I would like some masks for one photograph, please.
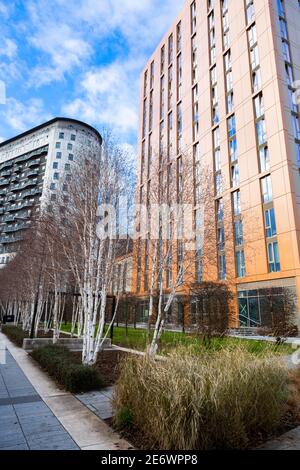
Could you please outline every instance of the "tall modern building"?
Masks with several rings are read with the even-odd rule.
[[[190,182],[190,188],[194,193],[194,219],[197,232],[197,212],[201,205],[198,189],[203,161],[209,168],[214,181],[212,198],[215,209],[216,258],[211,261],[215,268],[211,279],[206,279],[201,268],[201,250],[195,254],[195,281],[200,283],[207,280],[233,280],[237,308],[236,325],[254,326],[267,324],[270,308],[267,301],[267,291],[283,301],[286,288],[297,295],[299,312],[300,288],[300,124],[299,116],[300,60],[300,0],[186,0],[182,10],[167,32],[142,72],[139,141],[139,171],[137,199],[140,203],[151,187],[151,166],[163,148],[167,150],[179,182],[187,157],[194,165],[194,175]],[[142,264],[137,261],[134,279],[136,291],[147,309],[147,288],[141,268]],[[142,244],[138,245],[137,260],[146,259]],[[230,230],[223,219],[231,219]]]
[[[66,182],[70,176],[72,164],[76,158],[80,158],[83,149],[100,149],[102,140],[98,131],[86,124],[76,120],[64,118],[56,118],[0,144],[0,268],[7,264],[16,250],[16,243],[21,241],[25,229],[29,227],[31,221],[45,205],[55,204],[57,186],[63,175]]]

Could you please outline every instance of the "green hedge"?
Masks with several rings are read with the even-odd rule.
[[[23,345],[23,340],[28,337],[28,332],[23,331],[20,327],[15,326],[11,325],[3,325],[2,328],[2,332],[16,345],[20,347],[24,346]]]
[[[61,346],[55,345],[46,345],[38,348],[32,351],[31,355],[41,366],[51,376],[63,387],[67,390],[73,393],[77,393],[86,392],[102,388],[103,386],[103,381],[98,371],[93,367],[82,365],[73,353]]]

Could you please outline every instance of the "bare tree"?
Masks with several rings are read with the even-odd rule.
[[[122,149],[111,140],[110,136],[106,135],[101,154],[92,149],[88,152],[84,150],[76,155],[76,159],[71,176],[63,181],[57,197],[57,203],[51,214],[53,227],[51,233],[55,235],[55,248],[66,261],[67,269],[71,274],[81,299],[78,315],[82,317],[82,330],[83,344],[82,361],[86,364],[92,364],[96,361],[98,352],[101,348],[104,340],[105,315],[109,290],[112,278],[112,269],[115,257],[118,252],[119,236],[117,229],[117,220],[120,198],[128,193],[128,183],[129,165],[127,156]]]

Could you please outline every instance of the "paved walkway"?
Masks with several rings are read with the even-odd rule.
[[[10,353],[6,350],[6,364],[0,364],[0,450],[78,450],[79,448],[49,408],[42,400],[40,396],[28,380]]]
[[[297,428],[273,440],[268,442],[261,447],[260,446],[260,450],[300,450],[300,427],[297,427]]]
[[[40,449],[61,448],[65,449],[76,448],[84,450],[114,450],[131,448],[129,444],[116,433],[93,412],[71,394],[57,388],[56,384],[42,371],[24,350],[15,346],[0,332],[0,347],[9,349],[6,355],[6,364],[0,364],[1,375],[0,382],[0,448],[8,448],[17,446],[21,449],[36,448]],[[3,363],[3,353],[0,357]],[[45,432],[48,432],[46,441]],[[56,433],[59,434],[55,441]],[[53,439],[51,445],[49,439]]]
[[[113,387],[109,387],[100,391],[89,392],[82,394],[76,395],[77,399],[81,401],[83,404],[100,418],[104,420],[112,418],[114,414],[111,402],[113,393]]]

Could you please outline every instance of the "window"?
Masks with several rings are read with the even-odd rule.
[[[198,86],[196,85],[193,89],[193,135],[194,141],[198,139],[199,127],[198,104]]]
[[[232,187],[236,187],[239,186],[240,180],[239,174],[239,170],[238,163],[237,163],[231,166],[231,183]]]
[[[259,149],[260,166],[260,170],[262,173],[270,170],[270,163],[268,146],[264,146]]]
[[[61,147],[61,143],[60,142],[56,142],[56,149],[60,149]]]
[[[173,147],[172,140],[173,120],[173,112],[171,111],[168,115],[168,153],[169,159],[170,159],[172,152],[172,145]]]
[[[220,148],[220,131],[219,127],[217,128],[213,131],[213,135],[214,149],[218,148],[219,146]]]
[[[267,176],[267,177],[261,179],[261,186],[263,203],[267,203],[272,201],[273,197],[272,193],[272,189],[271,176]]]
[[[234,223],[234,229],[235,245],[238,247],[243,245],[243,224],[242,220],[235,220]]]
[[[154,62],[152,62],[150,68],[150,89],[153,89],[154,85]]]
[[[258,119],[264,115],[264,107],[263,96],[261,92],[254,100],[255,111],[255,115],[256,119]]]
[[[76,139],[76,135],[75,134],[71,134],[71,141],[75,141]]]
[[[147,94],[148,80],[148,71],[146,70],[144,74],[144,96],[145,98]]]
[[[222,280],[226,279],[226,256],[224,253],[220,253],[218,256],[218,265],[219,275],[219,279]]]
[[[51,201],[56,201],[56,194],[51,194]]]
[[[182,104],[180,103],[177,108],[177,153],[180,153],[182,148]]]
[[[252,81],[253,91],[256,92],[261,89],[262,86],[261,75],[260,69],[259,69],[254,72],[253,71],[252,77]]]
[[[231,162],[233,162],[237,161],[237,143],[236,138],[234,138],[229,142],[230,158]]]
[[[284,40],[282,40],[282,47],[284,59],[287,62],[291,63],[291,59],[290,50],[289,44]]]
[[[68,163],[65,164],[65,169],[66,171],[70,171],[70,164]]]
[[[74,159],[74,155],[73,154],[69,154],[68,156],[68,160],[71,161],[75,160]]]
[[[53,169],[58,169],[58,162],[54,162],[53,165]]]
[[[228,134],[229,138],[234,136],[236,133],[236,125],[235,116],[231,116],[228,120]]]
[[[259,57],[259,52],[258,47],[257,45],[253,47],[250,52],[250,57],[252,70],[256,69],[259,65],[260,64]]]
[[[288,40],[287,26],[285,20],[281,18],[280,21],[280,25],[281,37],[286,40]]]
[[[169,66],[173,61],[173,35],[170,35],[168,42],[168,58]]]
[[[196,2],[194,1],[191,5],[191,34],[193,35],[196,31]]]
[[[177,100],[180,100],[182,97],[182,54],[180,53],[177,58]]]
[[[224,219],[224,214],[223,199],[218,199],[216,203],[217,211],[217,220],[218,222],[222,222]]]
[[[197,58],[197,45],[196,41],[197,37],[195,34],[192,39],[192,84],[195,84],[197,81],[198,77]]]
[[[55,183],[51,183],[50,186],[50,190],[55,190],[56,188],[56,184]]]
[[[170,65],[168,73],[168,107],[169,111],[172,107],[173,105],[173,65]]]
[[[67,148],[68,150],[72,150],[73,149],[73,145],[70,143],[68,143]]]
[[[143,109],[143,120],[142,135],[144,139],[146,134],[147,120],[147,99],[144,100]]]
[[[296,144],[296,160],[298,165],[300,166],[300,144]]]
[[[245,277],[246,273],[245,264],[245,259],[244,250],[242,250],[236,252],[236,265],[237,277],[240,278]]]
[[[241,204],[240,195],[240,191],[235,191],[233,194],[232,199],[233,197],[233,206],[234,216],[240,215],[241,213]]]
[[[211,70],[211,85],[214,86],[217,82],[217,69],[215,65]]]
[[[153,123],[153,91],[151,91],[150,94],[149,112],[149,133],[152,129]]]
[[[298,116],[292,115],[293,125],[294,129],[294,133],[295,139],[300,140],[300,125]]]
[[[218,228],[217,233],[217,239],[218,247],[219,251],[224,251],[225,249],[225,232],[224,227],[220,227],[222,228]]]
[[[214,154],[215,166],[215,171],[217,172],[221,170],[221,158],[220,149],[216,149],[218,150],[215,150]]]
[[[177,26],[177,53],[180,52],[181,52],[182,46],[182,33],[181,22],[179,22],[179,24]]]
[[[62,153],[61,152],[57,152],[56,154],[56,158],[59,159],[61,159],[62,155]]]
[[[165,46],[163,46],[161,50],[161,75],[164,71],[165,61]]]
[[[276,222],[275,217],[275,213],[274,208],[270,208],[270,209],[265,210],[265,222],[266,238],[271,238],[277,235]]]
[[[294,81],[293,74],[293,70],[290,64],[285,63],[286,77],[288,86],[290,86],[292,87]]]
[[[56,171],[53,175],[53,179],[56,180],[60,179],[59,178],[59,173],[57,172]]]
[[[215,184],[216,196],[220,196],[222,194],[223,190],[222,174],[221,173],[217,173],[215,177]]]
[[[254,4],[253,0],[246,0],[246,13],[247,23],[248,25],[252,23],[254,21],[255,17],[255,13]]]
[[[279,255],[278,242],[270,242],[272,243],[268,243],[267,248],[268,246],[268,252],[269,270],[271,272],[279,272],[281,268],[280,265]]]
[[[249,44],[252,49],[257,42],[257,34],[256,25],[254,24],[248,31],[248,38]]]
[[[59,134],[59,139],[64,139],[64,134],[65,133],[61,132]]]
[[[259,146],[266,144],[267,141],[266,130],[265,120],[263,119],[262,119],[256,123],[257,137]]]
[[[283,19],[285,17],[285,13],[283,0],[277,0],[278,7],[279,17],[280,15]]]

